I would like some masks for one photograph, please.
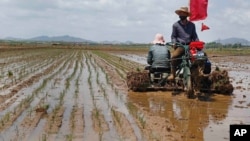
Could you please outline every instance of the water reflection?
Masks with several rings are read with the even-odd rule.
[[[162,101],[158,101],[160,102],[153,100],[155,99],[149,99],[149,106],[150,112],[155,113],[161,113],[165,111],[166,109],[165,108],[166,106],[166,102]]]
[[[228,109],[232,103],[232,96],[215,96],[214,101],[202,101],[191,99],[187,99],[183,94],[175,96],[171,96],[171,92],[153,92],[141,93],[129,92],[128,97],[131,102],[139,104],[145,110],[150,114],[165,117],[169,119],[177,129],[177,132],[181,133],[184,140],[188,141],[199,140],[199,141],[206,140],[204,137],[204,132],[207,127],[212,128],[209,124],[212,123],[221,124],[221,121],[226,118],[228,113]]]
[[[172,97],[170,92],[144,93],[134,93],[130,92],[128,95],[129,100],[140,105],[143,109],[148,111],[151,114],[169,118],[173,124],[177,126],[179,131],[183,136],[187,140],[203,140],[207,141],[214,140],[229,140],[229,128],[230,124],[250,124],[250,94],[249,96],[250,88],[250,72],[249,70],[250,66],[248,62],[250,56],[232,56],[229,58],[222,58],[225,60],[221,60],[221,58],[210,58],[212,62],[213,67],[218,66],[222,69],[229,70],[230,81],[232,81],[234,88],[233,96],[217,95],[213,97],[214,100],[209,102],[192,100],[188,99],[183,96],[178,96]],[[121,56],[126,59],[132,58],[134,60],[140,60],[141,64],[143,64],[147,61],[143,61],[143,59],[136,59],[143,57],[138,57],[137,58],[135,54],[133,57]]]

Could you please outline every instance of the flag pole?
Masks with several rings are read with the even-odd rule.
[[[190,5],[190,0],[188,0],[188,4],[189,12],[191,16]],[[190,16],[188,17],[190,20]]]

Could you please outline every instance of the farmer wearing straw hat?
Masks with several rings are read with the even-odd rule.
[[[173,46],[174,50],[172,53],[171,60],[172,58],[171,67],[171,75],[167,78],[170,80],[175,78],[176,67],[181,63],[181,60],[175,58],[180,58],[184,53],[184,48],[182,47],[175,46],[175,42],[176,44],[177,42],[185,45],[189,45],[191,41],[197,41],[199,40],[196,32],[195,24],[188,20],[187,17],[190,16],[190,11],[189,13],[188,7],[180,7],[180,9],[176,10],[175,13],[179,16],[180,20],[179,20],[173,24],[171,39],[173,43]]]
[[[163,78],[165,78],[165,80],[170,72],[170,63],[169,61],[170,57],[170,53],[169,49],[165,46],[165,42],[164,37],[163,35],[158,33],[158,34],[155,35],[155,38],[152,43],[153,43],[149,50],[147,59],[147,63],[151,65],[150,73],[151,73],[150,77],[152,82],[154,78],[152,77],[154,77],[152,73],[156,71],[160,72],[164,72],[163,74]]]

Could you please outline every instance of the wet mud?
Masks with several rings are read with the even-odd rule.
[[[211,56],[212,66],[214,70],[217,67],[229,71],[230,81],[233,84],[234,88],[232,95],[227,95],[215,93],[207,99],[187,99],[183,92],[177,95],[173,95],[172,92],[163,92],[159,91],[155,92],[129,92],[128,99],[134,103],[146,112],[152,115],[163,117],[170,120],[171,123],[177,128],[174,130],[181,134],[181,140],[196,140],[200,141],[202,140],[206,141],[213,140],[229,140],[229,128],[230,124],[250,124],[250,114],[249,110],[250,106],[250,70],[250,66],[246,60],[250,58],[250,57],[246,56],[229,56],[231,57],[222,56],[220,59],[219,57],[213,58]],[[132,59],[128,56],[132,55],[122,55],[120,56],[132,60],[141,60],[141,64],[145,64],[145,59],[143,60],[141,56],[137,58],[135,55]]]
[[[38,50],[32,49],[28,49],[18,52],[11,50],[5,50],[5,53],[0,55],[1,78],[0,83],[0,140],[26,140],[30,141],[39,140],[72,140],[76,141],[84,140],[88,141],[107,140],[148,141],[163,141],[167,140],[178,141],[189,141],[229,140],[229,124],[250,124],[250,98],[249,94],[250,88],[250,77],[249,64],[245,61],[250,59],[245,57],[239,56],[223,57],[223,60],[216,57],[211,59],[213,68],[218,66],[229,71],[230,80],[233,84],[234,90],[232,95],[224,95],[215,93],[207,99],[189,99],[182,93],[173,96],[172,91],[133,92],[128,90],[126,82],[126,73],[132,70],[142,69],[145,65],[145,54],[141,53],[121,52],[113,52],[77,49],[51,49],[46,48]]]

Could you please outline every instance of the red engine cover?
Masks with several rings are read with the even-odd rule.
[[[191,61],[194,61],[195,59],[195,57],[197,53],[197,49],[193,48],[190,49],[191,59],[190,57]]]
[[[201,50],[205,47],[204,46],[205,43],[201,41],[194,41],[192,42],[191,42],[189,46],[190,46],[190,50],[194,49]]]
[[[191,56],[191,58],[190,58],[192,62],[197,58],[195,56],[197,55],[197,51],[201,51],[204,47],[204,45],[205,43],[201,41],[194,41],[189,44],[189,49]]]

